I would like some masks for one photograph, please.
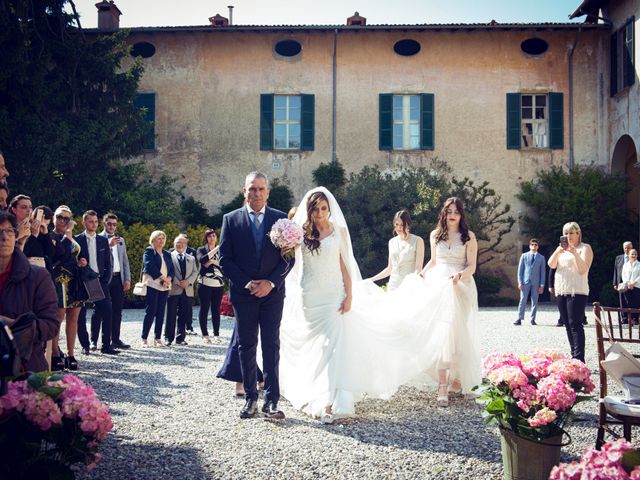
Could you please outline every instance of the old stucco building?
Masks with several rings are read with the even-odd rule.
[[[631,32],[617,37],[621,49],[633,49],[635,20],[627,20],[638,8],[640,0],[626,0],[610,12],[613,23],[597,21],[599,11],[609,3],[585,0],[573,16],[587,15],[585,23],[405,25],[369,25],[357,13],[341,26],[260,26],[234,25],[218,14],[205,26],[130,28],[133,52],[144,58],[145,73],[141,83],[140,104],[146,106],[154,128],[144,160],[157,172],[170,173],[213,212],[239,192],[245,173],[258,168],[274,177],[285,176],[297,199],[312,185],[312,171],[321,163],[339,159],[350,172],[371,164],[391,169],[405,165],[421,165],[435,157],[446,161],[457,175],[488,181],[520,217],[524,206],[515,198],[519,181],[532,179],[540,169],[594,162],[612,171],[625,171],[637,181],[637,147],[640,141],[638,82],[632,83],[634,58],[619,61],[618,93],[611,94],[611,37],[616,28]],[[120,12],[113,3],[99,2],[99,30],[116,30]],[[507,241],[512,247],[503,264],[511,277],[524,240],[518,224]],[[629,197],[637,209],[639,197]]]

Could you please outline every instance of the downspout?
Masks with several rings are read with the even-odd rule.
[[[569,94],[569,171],[573,170],[575,164],[574,153],[574,130],[573,125],[574,121],[573,106],[573,92],[574,88],[573,81],[573,55],[579,39],[579,35],[581,31],[581,27],[576,31],[576,36],[573,44],[569,51],[568,60],[568,72]]]
[[[336,110],[337,108],[337,95],[336,90],[337,78],[337,41],[338,29],[334,29],[333,43],[332,88],[332,161],[334,164],[337,160],[336,145],[337,132],[336,134],[337,114]]]

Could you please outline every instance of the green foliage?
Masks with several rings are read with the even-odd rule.
[[[178,218],[178,192],[167,177],[153,182],[143,163],[123,163],[122,159],[129,159],[142,153],[143,140],[148,127],[141,112],[133,104],[143,70],[141,61],[131,61],[124,31],[105,36],[85,35],[74,16],[65,12],[66,0],[45,0],[34,2],[23,0],[7,0],[0,9],[0,50],[2,54],[2,68],[0,72],[0,142],[11,171],[11,191],[31,194],[36,204],[46,203],[54,207],[65,203],[78,212],[91,207],[101,213],[111,209],[126,220],[154,222]]]
[[[271,207],[282,211],[286,213],[290,210],[293,205],[293,194],[287,184],[287,177],[277,178],[272,181],[270,186],[269,205]]]
[[[211,224],[210,220],[211,218],[205,205],[192,197],[188,197],[181,202],[180,209],[182,222],[187,225],[192,224]]]
[[[556,246],[564,224],[570,221],[575,221],[580,225],[583,241],[591,245],[594,253],[594,260],[589,273],[590,295],[594,300],[599,299],[603,291],[611,290],[610,284],[615,256],[621,252],[621,246],[623,241],[636,239],[638,230],[637,217],[625,208],[625,194],[630,189],[623,175],[609,174],[594,166],[579,166],[568,172],[558,167],[539,172],[536,179],[521,184],[518,196],[530,209],[523,218],[525,232],[552,246]],[[604,295],[600,300],[617,303],[617,295]]]
[[[214,214],[211,219],[212,225],[217,228],[221,227],[224,214],[228,213],[236,209],[241,207],[244,203],[244,197],[242,193],[239,193],[229,202],[221,207],[218,213]]]
[[[312,173],[315,184],[319,186],[323,186],[335,194],[337,192],[346,184],[347,179],[345,170],[341,163],[337,161],[324,164],[326,163],[321,163]]]

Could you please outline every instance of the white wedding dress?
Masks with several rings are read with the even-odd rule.
[[[325,406],[331,405],[334,417],[354,415],[354,403],[364,396],[388,399],[406,382],[420,387],[437,382],[437,368],[449,368],[462,383],[466,391],[480,383],[480,360],[475,328],[477,305],[477,295],[473,279],[453,285],[448,275],[465,267],[465,247],[459,240],[446,252],[438,245],[438,265],[427,272],[426,279],[411,273],[395,291],[386,293],[372,282],[362,280],[352,252],[348,228],[337,203],[329,191],[321,187],[308,193],[299,208],[294,220],[302,225],[306,219],[306,200],[311,193],[321,190],[329,199],[333,232],[321,241],[320,248],[313,254],[303,245],[296,253],[296,263],[286,282],[286,296],[281,329],[280,383],[282,394],[296,408],[316,417],[321,416]],[[340,267],[341,255],[351,276],[353,293],[352,309],[344,316],[338,310],[345,294]]]

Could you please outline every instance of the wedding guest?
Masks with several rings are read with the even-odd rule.
[[[193,328],[193,302],[189,302],[189,312],[186,318],[186,331],[188,335],[196,335]],[[178,236],[182,238],[186,241],[187,245],[186,249],[186,253],[190,255],[195,259],[196,257],[196,249],[192,248],[189,244],[189,236],[185,233],[180,233]]]
[[[166,235],[163,231],[157,230],[151,233],[149,240],[149,245],[143,253],[143,281],[147,287],[147,294],[145,298],[145,313],[141,338],[143,347],[148,347],[148,337],[151,327],[155,321],[154,334],[154,345],[160,347],[164,346],[161,340],[163,322],[168,294],[171,287],[174,270],[171,254],[163,248],[166,242]]]
[[[45,269],[31,264],[16,245],[18,229],[18,224],[14,214],[2,211],[0,217],[0,320],[10,327],[20,354],[22,366],[25,370],[38,372],[48,370],[48,366],[44,352],[45,343],[55,337],[59,328],[57,317],[55,289],[50,275]]]
[[[175,339],[177,345],[188,345],[185,340],[186,334],[186,324],[188,319],[191,314],[194,292],[194,284],[198,275],[198,271],[195,258],[186,252],[187,248],[187,238],[183,235],[178,235],[174,240],[174,248],[171,254],[174,270],[174,274],[167,302],[167,312],[165,330],[165,345],[170,346]],[[176,334],[176,316],[177,318],[177,337]]]
[[[9,175],[9,172],[6,166],[4,155],[1,149],[0,152],[0,182],[6,184],[7,182],[6,180]]]
[[[9,212],[15,216],[18,223],[18,233],[17,244],[20,249],[23,250],[26,243],[32,235],[38,236],[40,224],[31,217],[32,210],[32,203],[30,197],[20,194],[12,198],[9,204]]]
[[[593,252],[590,246],[582,241],[582,233],[579,226],[576,222],[569,222],[564,225],[562,230],[563,236],[562,241],[550,257],[547,265],[551,268],[556,268],[555,281],[555,289],[561,319],[565,327],[571,350],[572,357],[581,361],[585,362],[585,338],[583,322],[585,308],[589,294],[588,273],[593,260]]]
[[[197,249],[196,258],[200,266],[200,275],[198,281],[198,295],[200,303],[199,320],[200,327],[204,342],[208,344],[212,343],[207,326],[207,318],[210,310],[213,329],[213,343],[220,344],[220,306],[224,290],[224,277],[220,268],[219,251],[219,246],[216,246],[217,241],[217,237],[215,229],[210,229],[205,232],[204,239],[205,244]]]
[[[406,276],[411,273],[419,273],[423,267],[425,248],[423,238],[410,233],[412,222],[411,218],[408,212],[404,209],[395,213],[393,221],[394,237],[388,241],[388,264],[382,271],[370,278],[373,282],[390,276],[387,286],[388,291],[395,290]]]
[[[8,208],[8,204],[9,190],[8,185],[6,181],[2,181],[1,183],[0,181],[0,210],[5,210]]]
[[[613,276],[613,288],[619,293],[619,306],[622,308],[628,308],[627,298],[623,293],[618,291],[618,288],[622,281],[622,270],[624,265],[629,262],[629,253],[633,248],[632,241],[625,241],[622,246],[623,248],[623,253],[615,257]],[[621,320],[623,324],[627,324],[627,313],[623,312],[621,315]]]
[[[78,370],[78,364],[74,354],[76,336],[78,335],[78,318],[83,302],[82,285],[79,276],[79,268],[87,265],[87,260],[80,257],[81,248],[72,235],[75,224],[71,209],[65,205],[61,205],[54,211],[54,229],[52,233],[55,249],[52,261],[52,273],[58,301],[58,320],[60,324],[65,320],[65,332],[68,356],[64,357],[59,347],[59,334],[53,339],[52,348],[52,370],[62,370],[65,366],[71,370]]]
[[[55,248],[52,235],[49,231],[49,226],[53,217],[53,211],[48,206],[42,205],[34,209],[31,216],[39,222],[40,226],[37,235],[31,234],[28,238],[23,248],[23,252],[32,264],[46,268],[50,272],[52,268],[52,259]]]
[[[520,294],[520,299],[518,309],[518,317],[513,325],[521,325],[525,315],[525,309],[528,298],[531,297],[531,310],[530,317],[531,325],[536,325],[536,318],[539,295],[543,293],[545,284],[546,270],[545,266],[546,262],[544,256],[538,253],[539,244],[537,239],[532,238],[529,243],[529,252],[523,254],[520,258],[517,275],[518,287]]]
[[[638,262],[638,255],[637,250],[631,249],[628,253],[629,261],[624,264],[621,275],[622,283],[627,290],[622,294],[626,297],[626,302],[629,308],[640,308],[640,285],[637,284],[640,282],[640,262]],[[631,319],[636,326],[638,323],[638,316],[636,313]]]

